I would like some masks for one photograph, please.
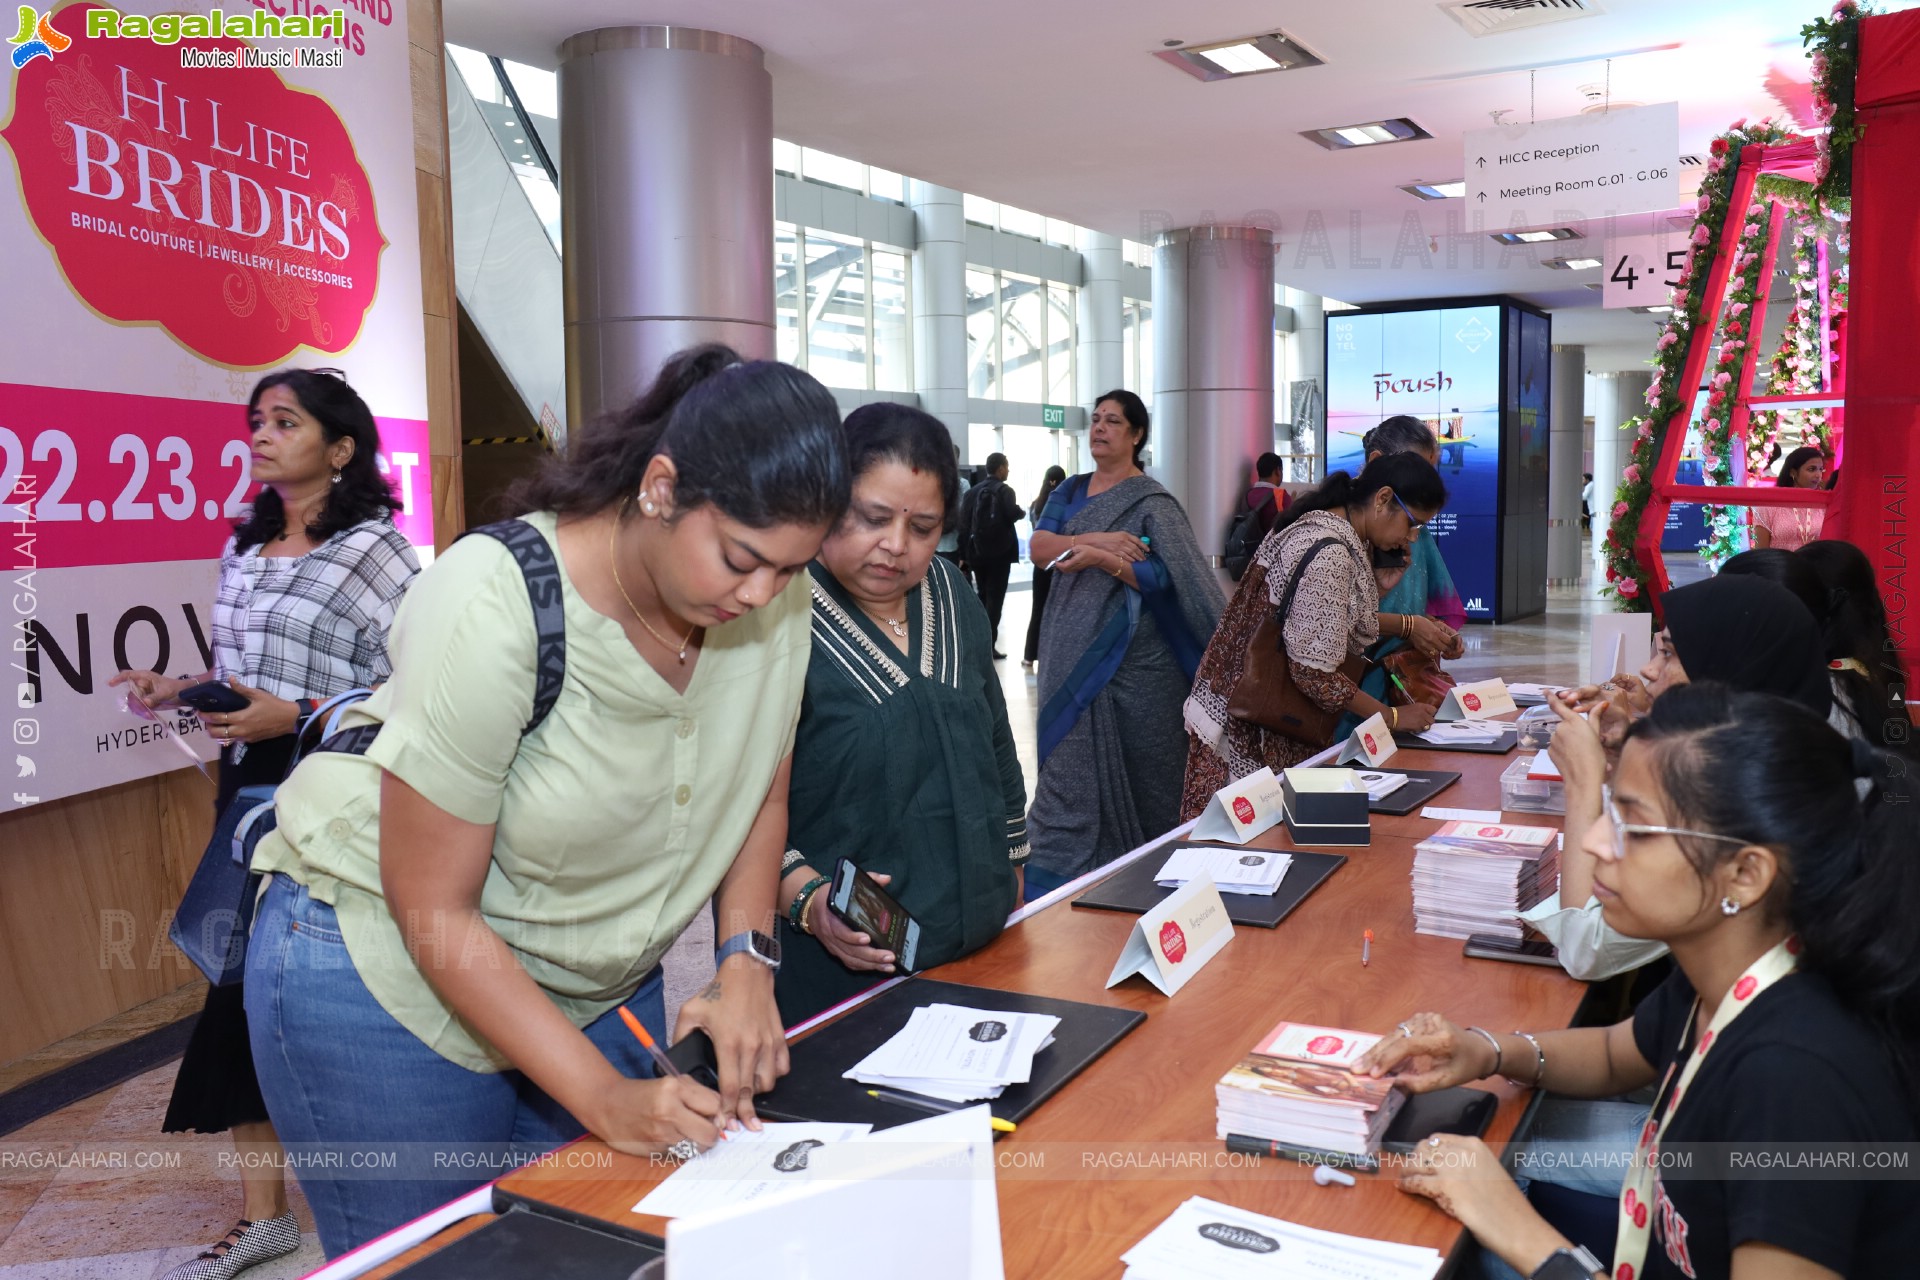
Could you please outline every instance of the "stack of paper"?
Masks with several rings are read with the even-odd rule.
[[[1516,704],[1523,707],[1545,705],[1547,693],[1559,690],[1561,686],[1546,684],[1510,683],[1507,687]]]
[[[1349,1280],[1432,1280],[1446,1259],[1431,1249],[1309,1228],[1200,1197],[1192,1197],[1122,1257],[1125,1280]]]
[[[842,1076],[864,1083],[956,1102],[998,1098],[1008,1084],[1029,1082],[1034,1055],[1050,1043],[1060,1018],[1049,1015],[986,1011],[945,1004],[934,1004],[915,1009],[906,1026]]]
[[[1518,913],[1530,909],[1558,889],[1558,834],[1553,828],[1510,826],[1496,823],[1450,822],[1416,846],[1412,878],[1416,932],[1462,938],[1479,932],[1517,940],[1524,935]]]
[[[1410,779],[1406,773],[1371,771],[1355,771],[1355,781],[1367,790],[1370,801],[1378,801],[1406,784]]]
[[[1509,726],[1499,722],[1489,721],[1455,721],[1436,724],[1413,735],[1418,739],[1438,745],[1449,745],[1491,743],[1497,741]]]
[[[1211,876],[1219,892],[1272,897],[1291,863],[1290,855],[1271,851],[1205,846],[1182,845],[1177,847],[1156,875],[1156,884],[1172,887],[1182,886],[1205,875]]]
[[[1353,1074],[1350,1068],[1381,1036],[1282,1021],[1216,1085],[1217,1137],[1241,1136],[1280,1143],[1290,1147],[1360,1156],[1376,1154],[1384,1131],[1406,1098],[1388,1080]]]

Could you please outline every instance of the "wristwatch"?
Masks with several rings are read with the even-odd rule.
[[[716,967],[734,955],[745,953],[777,973],[781,965],[781,950],[778,938],[755,930],[734,935],[718,945],[715,954]]]
[[[1565,1248],[1557,1250],[1531,1273],[1531,1280],[1591,1280],[1595,1274],[1604,1274],[1606,1269],[1596,1256],[1583,1246],[1575,1244],[1571,1249]]]

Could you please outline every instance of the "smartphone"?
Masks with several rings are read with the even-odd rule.
[[[828,905],[842,922],[869,935],[871,946],[893,952],[900,971],[909,972],[916,967],[920,926],[876,881],[845,857],[837,859]]]
[[[230,713],[245,710],[250,704],[250,700],[221,681],[208,681],[183,690],[176,696],[176,700],[199,711],[215,713]]]
[[[1543,941],[1513,940],[1487,934],[1473,934],[1467,939],[1462,953],[1469,958],[1501,960],[1559,968],[1558,952],[1551,944]]]
[[[1375,548],[1371,554],[1372,568],[1385,570],[1408,568],[1409,556],[1405,548],[1390,550]]]
[[[1055,558],[1044,567],[1045,571],[1050,571],[1069,558],[1074,555],[1076,548],[1070,547]]]

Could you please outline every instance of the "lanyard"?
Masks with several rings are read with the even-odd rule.
[[[1657,1124],[1650,1118],[1642,1129],[1621,1197],[1613,1280],[1637,1280],[1648,1249],[1657,1179],[1658,1145],[1710,1048],[1737,1016],[1751,1006],[1757,996],[1797,969],[1798,939],[1790,936],[1755,961],[1738,979],[1721,1002],[1708,1027],[1682,1065],[1678,1052],[1661,1083],[1663,1094],[1678,1068],[1680,1077]],[[1679,1048],[1685,1051],[1701,1006],[1697,997],[1682,1034]]]

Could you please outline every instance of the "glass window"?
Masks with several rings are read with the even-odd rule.
[[[557,99],[557,74],[553,71],[509,60],[503,59],[503,66],[524,109],[531,116],[557,119],[559,114]]]
[[[477,101],[503,104],[505,97],[487,56],[482,52],[449,43],[446,47],[469,92]]]
[[[868,388],[867,350],[868,346],[866,257],[864,242],[809,230],[804,237],[807,280],[807,369],[825,385],[863,389]]]
[[[1290,421],[1289,376],[1288,370],[1289,334],[1277,329],[1274,334],[1273,355],[1274,397],[1274,420],[1276,424]]]
[[[999,226],[1002,231],[1038,240],[1045,238],[1046,220],[1039,215],[1001,203],[999,210],[1000,219]]]
[[[1000,431],[995,425],[974,423],[968,426],[968,447],[961,466],[969,469],[983,465],[990,454],[1001,451]]]
[[[870,251],[872,306],[872,341],[875,389],[904,392],[913,390],[908,286],[909,258],[904,253],[876,248]]]
[[[1003,273],[1001,307],[1001,399],[1034,403],[1041,402],[1044,385],[1043,357],[1044,287],[1039,280]]]
[[[1127,300],[1123,306],[1123,373],[1128,386],[1150,404],[1153,392],[1153,358],[1151,312],[1151,304],[1138,300]]]
[[[776,139],[773,144],[774,168],[776,172],[798,177],[801,171],[801,148],[795,144]]]
[[[1046,388],[1045,403],[1064,405],[1073,403],[1075,394],[1074,371],[1075,347],[1075,290],[1063,284],[1050,283],[1047,287],[1046,334]]]
[[[877,167],[869,167],[869,194],[875,198],[901,204],[906,204],[905,178],[900,174]]]
[[[966,317],[968,340],[968,385],[970,398],[999,399],[999,354],[997,348],[997,317],[995,278],[991,272],[969,270],[966,275]]]
[[[1072,247],[1076,244],[1076,227],[1072,224],[1058,219],[1048,218],[1046,222],[1045,238],[1047,242]]]
[[[777,341],[776,355],[779,360],[804,366],[801,335],[798,238],[796,229],[791,223],[775,223],[775,280]]]
[[[998,227],[999,206],[995,203],[966,193],[963,197],[963,213],[965,221],[989,227]]]
[[[1123,240],[1123,260],[1130,265],[1150,269],[1153,261],[1153,249],[1150,245],[1134,240]]]
[[[802,153],[802,165],[801,176],[806,179],[863,192],[866,187],[866,166],[855,161],[806,147]]]

